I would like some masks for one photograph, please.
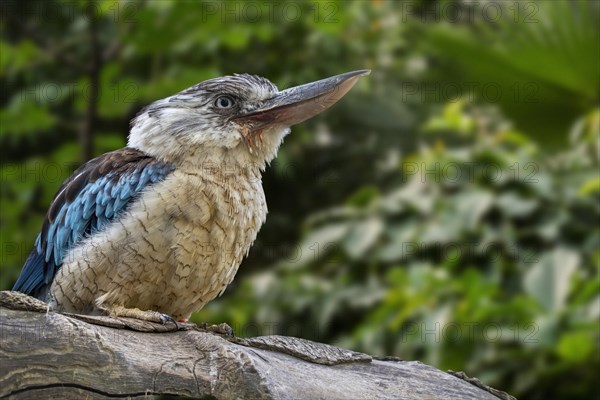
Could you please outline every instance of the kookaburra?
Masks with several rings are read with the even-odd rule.
[[[36,297],[48,303],[50,311],[131,317],[160,322],[169,319],[184,321],[225,290],[234,277],[243,258],[248,252],[266,218],[267,207],[261,181],[261,173],[273,158],[291,126],[313,117],[331,106],[347,93],[361,76],[369,74],[369,70],[358,70],[281,91],[266,78],[245,74],[207,80],[148,106],[132,121],[127,147],[105,154],[86,163],[64,182],[53,199],[36,242],[13,289]]]

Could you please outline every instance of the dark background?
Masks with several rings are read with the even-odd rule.
[[[294,128],[263,179],[271,214],[235,281],[223,296],[192,317],[195,321],[228,322],[240,336],[278,333],[303,337],[380,355],[392,355],[466,373],[522,399],[589,399],[600,394],[594,370],[599,370],[600,263],[599,92],[600,88],[598,1],[352,1],[235,2],[150,0],[145,2],[83,1],[2,1],[0,48],[1,254],[2,290],[11,288],[40,228],[45,211],[60,184],[82,161],[125,145],[130,120],[143,106],[208,78],[242,72],[265,76],[282,88],[357,69],[374,70],[331,110]]]

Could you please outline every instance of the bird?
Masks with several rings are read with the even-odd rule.
[[[357,70],[283,90],[265,78],[256,75],[238,74],[206,80],[147,106],[131,121],[127,146],[92,159],[77,169],[61,186],[51,202],[39,234],[13,289],[46,302],[50,311],[132,318],[163,323],[168,320],[187,322],[190,316],[222,293],[231,282],[266,219],[267,207],[261,179],[262,173],[275,156],[290,127],[311,118],[332,106],[352,88],[359,78],[369,74],[371,70]]]

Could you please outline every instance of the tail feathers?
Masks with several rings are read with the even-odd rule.
[[[43,264],[44,262],[44,257],[34,248],[26,260],[19,277],[14,285],[12,290],[21,292],[37,298],[44,301],[51,282],[45,282],[45,277]]]

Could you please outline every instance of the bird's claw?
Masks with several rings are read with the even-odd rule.
[[[158,315],[159,319],[162,324],[163,325],[167,325],[170,323],[174,324],[177,329],[179,329],[180,325],[179,322],[169,315],[162,313],[158,313]]]

